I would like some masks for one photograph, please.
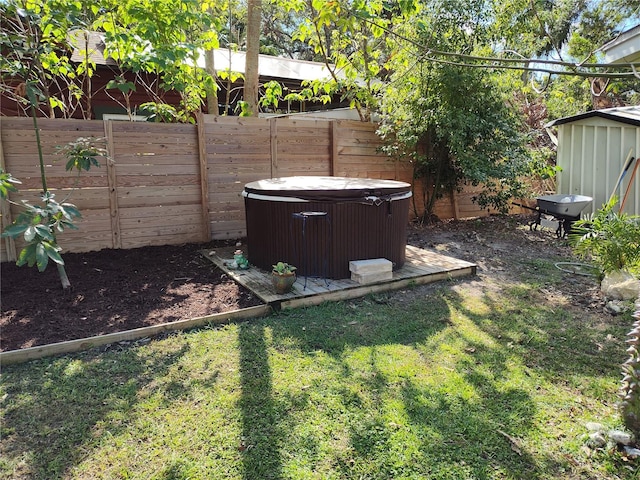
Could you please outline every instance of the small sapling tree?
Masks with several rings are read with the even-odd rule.
[[[13,97],[32,118],[38,155],[42,187],[41,204],[33,204],[25,200],[19,204],[23,209],[12,224],[3,231],[2,236],[16,238],[22,236],[26,244],[17,257],[17,265],[37,266],[40,271],[44,271],[51,260],[56,264],[63,289],[70,287],[56,236],[66,228],[75,228],[74,220],[80,217],[80,212],[73,204],[58,201],[48,188],[37,112],[47,112],[51,118],[55,117],[56,108],[64,110],[65,102],[53,96],[49,89],[50,83],[55,80],[72,79],[76,74],[68,70],[69,58],[65,52],[70,50],[67,39],[68,19],[81,17],[82,6],[80,2],[60,2],[45,9],[35,4],[20,5],[10,2],[5,16],[7,34],[0,38],[0,44],[7,53],[2,77],[20,80],[19,88],[15,88]],[[105,154],[104,149],[96,146],[97,139],[80,138],[58,150],[67,157],[66,171],[82,171],[98,165],[97,157]],[[9,201],[8,193],[15,190],[16,180],[7,173],[1,171],[0,186],[3,201]],[[86,63],[79,68],[88,68]]]
[[[64,262],[60,254],[61,248],[58,244],[57,234],[63,232],[65,228],[76,229],[74,219],[82,217],[75,205],[65,202],[58,202],[55,198],[55,194],[48,189],[43,164],[42,148],[38,138],[37,144],[41,165],[41,178],[43,189],[41,196],[42,204],[32,204],[25,200],[18,204],[23,208],[11,226],[7,227],[1,236],[16,238],[22,236],[26,244],[18,256],[17,265],[37,266],[39,271],[44,271],[48,265],[50,260],[56,264],[63,289],[68,289],[71,285],[64,266]],[[87,171],[93,166],[100,166],[97,157],[106,155],[106,150],[95,144],[102,140],[89,137],[83,137],[58,148],[58,153],[64,154],[68,160],[64,168],[68,171]],[[0,193],[3,200],[8,200],[8,191],[16,191],[15,184],[20,182],[7,173],[0,171]]]

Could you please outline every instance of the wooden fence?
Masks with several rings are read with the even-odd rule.
[[[412,181],[411,165],[393,160],[378,152],[380,141],[372,124],[344,120],[264,119],[201,115],[197,125],[50,119],[38,119],[48,185],[58,201],[67,199],[81,210],[83,218],[77,222],[79,230],[66,230],[60,237],[60,243],[67,252],[91,251],[107,248],[134,248],[143,246],[204,242],[214,239],[241,238],[246,235],[244,204],[241,193],[246,183],[259,179],[297,175],[347,176]],[[0,117],[0,167],[22,181],[18,192],[10,195],[11,205],[2,200],[2,227],[8,226],[19,213],[21,201],[38,202],[41,186],[36,139],[31,118]],[[104,138],[111,160],[102,159],[100,166],[78,176],[64,170],[65,158],[56,153],[56,148],[78,138],[91,136]],[[468,189],[438,202],[435,213],[441,218],[462,218],[488,214],[470,201],[475,191]],[[20,240],[5,239],[0,245],[0,261],[14,260],[21,247]]]

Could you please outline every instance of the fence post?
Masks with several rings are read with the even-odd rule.
[[[107,141],[107,149],[109,157],[106,163],[108,187],[109,191],[109,202],[111,226],[112,240],[113,249],[122,249],[122,243],[120,225],[119,209],[117,191],[117,177],[115,163],[115,145],[113,137],[113,133],[112,120],[104,120],[104,130]]]
[[[457,191],[454,187],[451,192],[451,200],[453,208],[454,218],[456,220],[460,219],[460,215],[457,197]]]
[[[12,223],[10,205],[8,201],[2,201],[0,204],[0,214],[2,231]],[[5,237],[5,244],[7,252],[7,259],[10,261],[17,261],[17,255],[14,238],[10,237]],[[2,119],[0,116],[0,169],[7,171],[6,169],[3,148],[3,144],[1,132],[2,132]]]
[[[211,239],[211,226],[209,216],[209,192],[208,169],[208,165],[206,147],[206,133],[205,118],[203,112],[197,113],[197,128],[200,176],[201,198],[202,223],[203,233],[203,241],[208,243]]]
[[[331,126],[330,130],[331,138],[331,151],[330,172],[330,176],[335,176],[337,170],[336,165],[338,164],[339,150],[339,131],[338,120],[331,120]]]
[[[269,118],[270,132],[270,146],[271,168],[271,178],[275,178],[279,176],[278,163],[278,141],[277,122],[277,118]]]

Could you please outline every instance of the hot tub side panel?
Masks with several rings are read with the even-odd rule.
[[[336,204],[334,214],[332,218],[332,248],[334,253],[331,259],[331,271],[335,273],[333,278],[350,278],[349,261],[379,258],[385,258],[392,262],[395,269],[400,268],[405,262],[406,238],[407,234],[409,199],[386,201],[378,205],[370,205],[355,203]]]
[[[386,258],[394,264],[394,269],[401,267],[405,262],[406,232],[408,221],[409,199],[385,201],[376,206],[352,202],[282,202],[245,198],[247,225],[248,259],[252,264],[268,271],[275,262],[282,261],[298,266],[298,274],[324,277],[337,279],[350,277],[349,261],[376,258]],[[302,232],[302,219],[294,217],[294,214],[306,211],[327,212],[326,216],[311,217],[306,220],[304,239]]]
[[[272,265],[280,261],[286,262],[297,267],[298,275],[308,275],[332,277],[328,267],[328,260],[331,256],[331,224],[329,219],[332,214],[327,211],[328,204],[317,202],[286,202],[262,200],[253,198],[245,198],[245,207],[247,227],[248,258],[251,264],[269,271]],[[326,216],[312,217],[305,219],[294,217],[294,214],[307,211],[328,212]]]

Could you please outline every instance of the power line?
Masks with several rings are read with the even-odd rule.
[[[423,51],[424,58],[432,62],[468,68],[501,69],[547,73],[553,75],[568,75],[589,78],[595,77],[628,79],[633,78],[640,78],[638,70],[640,63],[612,64],[577,62],[570,62],[558,60],[545,59],[490,57],[451,52],[434,49],[402,35],[368,18],[358,17],[363,21],[372,25],[414,46]],[[537,64],[564,67],[569,69],[555,69],[535,66]],[[436,56],[459,59],[464,61],[456,61],[441,59]],[[588,71],[584,69],[603,69],[609,71]],[[632,71],[618,71],[623,69]]]

